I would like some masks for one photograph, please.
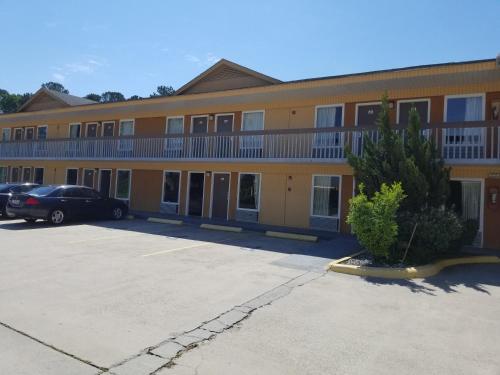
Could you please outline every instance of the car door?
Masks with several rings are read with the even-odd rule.
[[[81,188],[83,194],[85,198],[84,202],[85,206],[86,215],[87,217],[98,218],[107,216],[108,214],[107,200],[102,197],[98,192],[92,189],[88,188]]]
[[[59,199],[60,207],[71,217],[80,218],[85,217],[89,215],[88,203],[85,202],[86,198],[82,188],[78,187],[70,187],[63,190],[60,195]]]

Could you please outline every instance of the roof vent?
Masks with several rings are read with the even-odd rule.
[[[499,68],[500,68],[500,52],[498,55],[497,53],[496,62],[496,67]]]

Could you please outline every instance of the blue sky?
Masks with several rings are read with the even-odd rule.
[[[0,26],[2,33],[0,48],[0,87],[12,92],[35,92],[43,81],[60,81],[73,94],[82,96],[92,92],[119,91],[128,97],[132,95],[148,96],[160,83],[177,88],[223,57],[279,79],[288,80],[444,62],[493,58],[500,52],[500,0],[453,1],[441,0],[398,1],[332,1],[271,1],[187,1],[130,1],[126,0],[92,1],[14,1],[0,0]]]

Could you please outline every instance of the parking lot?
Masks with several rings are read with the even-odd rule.
[[[323,272],[328,261],[352,253],[353,241],[345,236],[313,243],[269,238],[254,232],[232,233],[203,230],[195,227],[148,223],[142,220],[82,223],[53,227],[41,222],[30,225],[18,220],[0,220],[0,374],[135,374],[250,374],[401,373],[500,374],[497,340],[500,335],[500,266],[455,267],[429,280],[388,282]],[[192,344],[182,341],[208,331],[212,339]],[[169,361],[166,353],[173,348],[182,348],[182,355]]]

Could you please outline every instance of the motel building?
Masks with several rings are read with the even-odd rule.
[[[346,160],[345,145],[358,154],[363,150],[363,131],[376,138],[374,127],[383,93],[388,92],[391,120],[395,128],[407,125],[409,108],[415,105],[423,122],[426,136],[434,137],[446,164],[451,167],[451,199],[464,218],[478,220],[479,230],[476,245],[500,249],[500,60],[485,60],[422,66],[294,81],[281,81],[223,59],[183,86],[172,96],[113,103],[99,103],[42,88],[14,114],[0,114],[0,182],[30,181],[47,184],[80,184],[95,188],[103,194],[127,201],[132,212],[160,215],[201,217],[207,220],[253,223],[306,230],[350,233],[350,229],[345,222],[349,201],[355,189],[354,173]]]

